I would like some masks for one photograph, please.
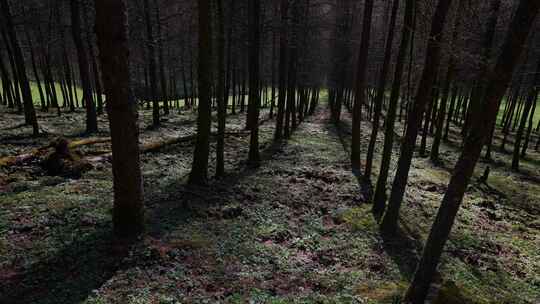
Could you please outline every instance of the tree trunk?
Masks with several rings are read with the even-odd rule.
[[[442,139],[447,103],[450,93],[450,87],[453,83],[456,66],[456,58],[454,54],[450,54],[445,84],[443,89],[442,96],[436,122],[436,130],[430,153],[430,158],[432,162],[437,162],[439,159],[439,154],[440,144]],[[458,0],[458,9],[455,18],[452,39],[452,46],[457,46],[458,33],[460,26],[461,17],[465,7],[463,0]],[[455,100],[455,90],[453,93],[449,114],[452,110],[453,104]]]
[[[164,38],[162,34],[162,28],[160,16],[159,5],[158,1],[154,0],[155,9],[156,13],[157,25],[157,31],[158,51],[159,67],[160,79],[161,91],[160,98],[163,104],[164,115],[168,115],[170,111],[169,108],[169,98],[167,94],[167,80],[165,76],[165,67],[163,46],[163,42]]]
[[[32,40],[29,31],[25,27],[25,32],[27,39],[29,47],[31,59],[31,64],[37,88],[38,86],[38,91],[40,98],[40,104],[42,112],[46,107],[45,106],[45,98],[40,78],[36,62],[36,59],[33,46]]]
[[[287,20],[288,12],[288,0],[281,0],[280,7],[281,20],[280,29],[280,33],[279,60],[279,77],[278,100],[275,133],[273,138],[277,141],[281,140],[283,136],[283,127],[285,110],[286,94],[286,87],[287,79],[286,81],[287,53],[287,38],[288,24]]]
[[[390,99],[387,112],[385,124],[384,144],[383,148],[381,164],[376,186],[374,198],[373,211],[376,216],[380,217],[385,210],[386,194],[386,186],[392,153],[394,130],[394,126],[397,113],[397,109],[402,79],[402,76],[408,49],[409,40],[411,39],[414,20],[414,0],[406,0],[405,14],[400,45],[394,75]]]
[[[216,149],[216,176],[220,177],[224,175],[224,146],[225,138],[226,116],[226,102],[228,95],[227,91],[225,89],[225,44],[224,13],[222,4],[222,0],[216,0],[217,6],[217,25],[218,29],[217,48],[217,71],[218,75],[217,88],[218,118],[218,133]]]
[[[440,1],[437,6],[433,17],[422,78],[417,92],[414,104],[408,116],[408,121],[404,138],[401,145],[400,155],[391,193],[388,210],[385,215],[382,224],[382,229],[389,233],[393,233],[396,231],[400,208],[407,183],[411,163],[418,133],[425,107],[430,100],[434,82],[437,77],[437,71],[439,67],[440,57],[440,44],[447,15],[452,1]]]
[[[96,110],[94,102],[93,102],[87,56],[81,35],[81,25],[79,3],[80,0],[70,0],[72,31],[73,38],[76,48],[79,66],[80,77],[83,89],[83,97],[86,109],[86,132],[90,134],[98,131]]]
[[[259,142],[259,128],[258,124],[260,107],[260,65],[259,61],[260,51],[260,0],[251,0],[248,5],[249,15],[249,54],[248,58],[249,74],[249,90],[248,113],[248,117],[247,126],[251,132],[250,141],[248,162],[252,165],[258,165],[260,161]]]
[[[360,176],[361,172],[361,152],[360,148],[361,132],[361,114],[362,108],[366,103],[366,77],[367,59],[369,51],[369,47],[373,7],[373,0],[366,0],[364,4],[364,11],[362,31],[357,67],[355,90],[355,99],[353,107],[352,120],[351,160],[351,166],[354,173]]]
[[[144,226],[143,199],[143,185],[140,167],[139,144],[138,146],[137,103],[131,91],[129,68],[129,55],[127,0],[96,0],[96,29],[104,87],[107,98],[107,111],[109,116],[113,154],[112,159],[114,190],[113,224],[115,233],[120,236],[130,237],[138,234],[143,231]]]
[[[21,100],[21,96],[19,88],[20,88],[20,80],[18,74],[17,67],[11,45],[11,42],[5,29],[2,26],[2,36],[6,49],[8,56],[13,78],[13,85],[12,90],[14,101],[14,105],[17,109],[17,114],[23,114],[23,106]],[[2,25],[0,22],[0,26]]]
[[[374,151],[379,128],[381,112],[385,94],[387,78],[392,52],[395,27],[399,5],[399,0],[394,0],[393,3],[391,16],[387,34],[385,53],[383,62],[383,66],[381,71],[375,100],[374,101],[373,126],[368,149],[366,160],[365,175],[366,179],[371,180],[371,175]]]
[[[521,143],[527,122],[527,120],[529,117],[530,111],[533,105],[537,103],[538,92],[540,83],[540,60],[536,68],[533,86],[530,90],[524,106],[523,112],[521,116],[519,126],[515,138],[513,155],[512,164],[512,169],[518,172],[519,168],[520,154]]]
[[[209,141],[211,126],[211,89],[212,85],[211,64],[211,39],[212,35],[211,30],[211,21],[210,0],[198,0],[198,14],[199,34],[198,51],[199,49],[198,64],[199,102],[198,106],[197,131],[197,137],[192,167],[189,179],[190,184],[207,184],[207,177],[209,153]]]
[[[453,114],[454,114],[456,106],[456,102],[460,97],[460,89],[458,85],[454,84],[451,100],[449,108],[447,112],[446,122],[445,127],[443,138],[444,141],[449,141],[449,133],[450,127],[454,118]]]
[[[14,107],[14,97],[12,89],[11,80],[10,80],[8,71],[5,65],[4,66],[3,58],[0,57],[0,72],[2,79],[2,86],[4,94],[5,101],[10,109]]]
[[[0,0],[0,6],[3,13],[7,32],[13,51],[17,68],[21,89],[24,105],[25,123],[32,126],[34,136],[39,135],[39,129],[31,93],[30,85],[27,76],[23,54],[17,37],[12,18],[8,0]]]
[[[521,153],[521,158],[524,158],[526,155],[532,133],[533,124],[533,120],[536,112],[537,103],[536,100],[538,95],[537,95],[534,102],[533,103],[530,115],[529,116],[529,120],[527,130],[525,136],[525,141],[522,148]]]
[[[150,14],[149,0],[144,0],[144,7],[145,17],[147,36],[148,41],[147,42],[149,65],[149,78],[151,93],[150,91],[151,96],[150,97],[152,101],[152,109],[153,127],[160,127],[160,120],[159,101],[157,95],[157,84],[156,65],[156,61],[154,47],[155,42],[153,36],[151,19]]]

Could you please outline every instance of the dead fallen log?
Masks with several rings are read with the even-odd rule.
[[[36,148],[27,153],[21,154],[20,155],[4,157],[0,158],[0,167],[3,167],[20,164],[27,162],[45,155],[52,149],[54,148],[54,143],[57,141],[55,140],[46,146]],[[111,139],[107,137],[102,137],[98,138],[88,138],[69,142],[68,148],[72,149],[78,147],[88,145],[110,142]]]
[[[188,142],[195,140],[197,135],[195,134],[185,136],[181,137],[169,138],[164,140],[152,142],[144,143],[140,146],[140,153],[156,152],[167,146]],[[86,158],[89,162],[94,163],[99,162],[110,159],[112,156],[112,151],[100,151],[88,152],[94,156]],[[250,132],[242,130],[243,131],[229,131],[225,132],[225,136],[245,136],[250,134]],[[219,134],[216,132],[212,132],[211,136],[216,136]]]
[[[53,148],[55,140],[49,144],[49,145],[33,149],[32,151],[20,155],[4,157],[0,158],[0,168],[15,165],[19,165],[41,157],[47,154]],[[172,145],[193,140],[196,138],[196,134],[186,136],[166,139],[161,141],[146,143],[142,144],[140,148],[141,153],[152,152],[157,151],[163,147],[168,145]],[[88,138],[72,141],[68,143],[68,148],[71,149],[83,146],[111,142],[111,137],[98,137],[96,138]],[[90,161],[106,158],[110,158],[112,152],[105,150],[90,152],[88,153],[96,156],[91,158]],[[229,131],[225,132],[226,137],[232,135],[234,136],[249,135],[251,131],[247,130],[243,130],[241,131]],[[272,119],[268,116],[267,116],[259,121],[259,125],[262,125]],[[218,136],[217,132],[212,132],[211,136]]]
[[[103,137],[99,138],[91,138],[78,140],[69,142],[68,147],[71,148],[75,148],[81,146],[96,144],[101,143],[107,143],[111,141],[111,138],[109,137]]]

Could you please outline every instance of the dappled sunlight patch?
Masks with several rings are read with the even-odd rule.
[[[401,281],[397,282],[387,281],[389,282],[377,281],[372,282],[364,282],[356,286],[355,293],[360,295],[365,298],[372,303],[392,303],[401,297],[405,290],[408,285],[408,283]]]
[[[378,226],[375,220],[370,211],[370,206],[366,205],[363,205],[359,207],[354,207],[347,210],[342,214],[343,221],[355,232],[373,232],[377,230]]]

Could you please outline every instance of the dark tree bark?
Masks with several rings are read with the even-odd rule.
[[[361,175],[361,153],[360,149],[361,125],[360,127],[362,106],[366,104],[366,72],[370,38],[373,7],[373,0],[366,0],[364,4],[364,11],[362,31],[357,67],[355,90],[355,99],[352,114],[352,129],[351,152],[351,166],[356,175]]]
[[[405,303],[419,304],[424,302],[434,275],[444,247],[450,233],[465,192],[489,132],[495,121],[501,100],[511,79],[513,70],[523,49],[524,43],[540,7],[540,1],[521,0],[505,40],[502,52],[494,69],[490,74],[487,88],[483,103],[483,111],[474,114],[470,131],[464,145],[462,153],[455,167],[450,181],[425,246],[422,257],[405,297]]]
[[[449,132],[451,124],[454,118],[454,114],[456,106],[456,102],[460,97],[460,89],[458,85],[454,84],[453,90],[452,92],[452,96],[449,108],[447,112],[446,122],[445,127],[443,138],[443,140],[448,141],[449,139]]]
[[[286,78],[287,56],[287,36],[288,24],[287,20],[288,10],[288,0],[281,0],[280,7],[281,21],[280,30],[279,63],[279,78],[278,101],[278,106],[276,120],[276,126],[275,130],[274,139],[277,141],[281,140],[283,136],[283,127],[285,111],[286,93],[286,85],[287,81]]]
[[[73,38],[76,48],[78,60],[81,83],[82,83],[83,95],[84,102],[86,109],[86,132],[90,134],[98,131],[96,107],[93,101],[88,62],[86,53],[81,35],[81,24],[79,4],[79,0],[70,0],[72,31]]]
[[[18,109],[17,110],[18,115],[23,113],[23,104],[21,100],[20,87],[20,81],[17,69],[17,65],[15,61],[15,57],[12,50],[10,38],[9,38],[6,30],[2,27],[1,29],[2,33],[2,37],[5,45],[8,56],[9,62],[11,69],[13,80],[12,85],[12,90],[14,102],[14,106]],[[4,25],[1,22],[0,25]]]
[[[229,25],[227,32],[227,60],[226,72],[225,89],[225,105],[226,109],[228,108],[230,99],[231,91],[231,84],[234,88],[234,84],[233,77],[234,79],[233,62],[233,43],[235,8],[236,0],[231,0],[230,5],[230,9],[228,21]],[[234,101],[234,95],[233,98]]]
[[[437,77],[437,71],[439,67],[440,57],[440,44],[447,15],[452,1],[440,1],[436,8],[432,23],[431,30],[429,37],[425,62],[421,81],[419,85],[414,103],[408,117],[408,121],[404,138],[401,145],[400,154],[398,165],[393,184],[388,209],[382,222],[382,229],[388,233],[394,233],[396,230],[399,216],[399,212],[407,184],[408,176],[413,155],[416,144],[416,140],[424,111],[426,105],[430,100],[434,82]]]
[[[91,33],[93,32],[89,31],[86,36],[89,59],[90,59],[92,66],[94,82],[96,98],[95,97],[96,105],[96,110],[98,115],[103,114],[103,91],[101,83],[100,74],[99,68],[97,63],[95,50],[94,49],[94,45]],[[88,28],[87,23],[88,18],[87,13],[90,7],[85,7],[84,13],[85,23],[85,27]]]
[[[424,121],[421,139],[421,142],[419,150],[419,156],[424,157],[426,153],[427,143],[427,139],[430,129],[430,125],[433,125],[433,113],[436,113],[436,105],[439,95],[438,81],[436,78],[433,89],[431,90],[432,94],[430,97],[430,101],[426,112],[424,116]]]
[[[143,187],[139,156],[137,113],[137,105],[130,86],[127,0],[96,0],[96,29],[104,88],[107,99],[107,108],[110,124],[112,147],[112,161],[114,188],[114,201],[113,218],[114,230],[117,235],[124,237],[132,237],[142,232],[144,227],[143,198]]]
[[[13,108],[14,106],[14,98],[12,90],[12,86],[8,71],[5,65],[2,57],[0,57],[0,72],[2,79],[2,86],[4,94],[5,101],[6,103],[9,108]]]
[[[293,131],[297,126],[297,88],[298,60],[299,44],[300,4],[297,2],[293,2],[291,9],[291,16],[292,18],[290,28],[290,38],[288,41],[288,58],[287,93],[285,125],[284,134],[286,138],[290,137]]]
[[[385,122],[385,135],[381,164],[376,186],[374,198],[373,211],[376,216],[380,217],[385,210],[386,194],[386,187],[392,152],[394,132],[394,126],[397,113],[397,109],[405,61],[407,55],[408,45],[412,35],[414,8],[414,0],[406,0],[405,14],[400,45],[394,75],[390,99]]]
[[[445,83],[443,88],[442,95],[436,121],[436,129],[430,154],[430,158],[432,162],[437,162],[439,159],[439,151],[442,138],[447,104],[451,89],[452,82],[453,84],[456,67],[456,57],[454,54],[450,54]],[[463,0],[458,0],[457,11],[455,18],[452,39],[452,46],[457,45],[458,33],[462,14],[464,9]],[[455,99],[455,94],[452,98],[452,103]],[[451,103],[451,109],[453,106]]]
[[[155,46],[155,42],[153,37],[152,22],[150,14],[149,0],[143,0],[144,6],[145,17],[147,36],[147,45],[149,65],[148,70],[149,68],[150,95],[152,103],[152,107],[153,127],[160,127],[160,120],[159,101],[157,95],[157,80],[156,69]]]
[[[33,103],[29,81],[27,77],[25,63],[22,51],[20,46],[12,18],[8,0],[0,0],[0,7],[2,11],[7,33],[12,47],[17,68],[24,105],[25,123],[32,126],[34,136],[39,135],[39,129],[36,115]]]
[[[181,61],[182,81],[183,91],[184,99],[183,97],[184,103],[184,108],[189,108],[189,96],[187,83],[186,70],[185,56],[183,50],[182,51],[181,57]]]
[[[271,59],[271,86],[270,107],[270,111],[269,116],[271,120],[274,116],[275,101],[276,79],[276,68],[275,68],[277,56],[277,29],[274,23],[272,26],[272,43],[271,50],[272,48]],[[275,16],[278,16],[278,12],[279,2],[275,0],[273,7]]]
[[[249,90],[248,113],[248,127],[251,132],[250,138],[249,155],[248,160],[251,165],[256,165],[260,162],[259,141],[259,126],[260,96],[260,65],[259,61],[260,51],[260,0],[253,0],[249,2],[249,43],[249,54],[248,58],[249,72]]]
[[[488,32],[486,33],[484,50],[485,70],[487,70],[489,66],[495,35],[498,19],[499,12],[501,4],[501,0],[492,0],[490,4],[492,12],[490,18],[488,22]],[[492,143],[493,139],[494,129],[493,127],[489,135],[489,139],[487,142],[487,148],[485,156],[486,160],[491,160]],[[484,94],[484,92],[481,93]]]
[[[163,107],[164,115],[168,115],[170,111],[169,108],[169,99],[167,93],[167,80],[165,76],[165,66],[163,44],[164,37],[162,34],[162,26],[160,17],[159,4],[156,0],[154,0],[154,4],[156,13],[157,23],[157,38],[159,66],[159,71],[161,90],[160,98],[163,103]]]
[[[30,34],[27,28],[25,28],[25,32],[30,51],[31,63],[35,81],[38,88],[38,94],[39,92],[41,110],[43,111],[46,108],[45,103],[45,96],[43,90],[42,85],[37,66],[36,62],[36,58],[32,41]]]
[[[389,67],[391,58],[397,13],[399,6],[399,0],[394,0],[393,2],[392,11],[390,19],[390,24],[388,28],[385,52],[382,69],[379,78],[378,86],[374,102],[373,125],[372,132],[370,138],[366,160],[365,175],[366,179],[370,180],[371,176],[373,157],[375,146],[379,128],[382,105],[383,104]]]
[[[211,122],[211,89],[212,85],[211,60],[212,35],[210,25],[211,21],[210,0],[198,0],[198,13],[199,35],[198,48],[199,52],[198,61],[198,75],[199,99],[197,125],[197,137],[192,166],[189,181],[192,184],[207,184],[207,177],[209,153],[209,145]]]
[[[534,116],[535,116],[537,106],[537,102],[533,102],[531,112],[529,116],[529,120],[527,130],[525,136],[525,140],[520,154],[521,158],[525,158],[526,154],[528,148],[532,133]],[[538,96],[538,92],[537,91],[537,96],[535,97],[535,101],[536,100]]]
[[[228,98],[228,93],[225,89],[225,53],[225,40],[224,17],[222,2],[222,0],[216,0],[217,6],[217,23],[218,27],[217,50],[217,71],[218,75],[217,88],[216,96],[217,94],[218,112],[218,132],[216,150],[216,176],[219,177],[224,175],[224,148],[225,138],[226,116],[226,101]]]
[[[513,154],[512,163],[512,169],[519,172],[520,151],[522,139],[530,112],[533,107],[533,104],[537,103],[538,92],[540,84],[540,62],[539,60],[536,70],[533,85],[530,89],[524,106],[523,112],[520,118],[519,126],[515,137]]]

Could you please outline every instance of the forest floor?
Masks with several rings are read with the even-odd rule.
[[[261,124],[262,165],[256,169],[246,166],[249,136],[240,134],[226,137],[226,178],[212,179],[208,188],[186,187],[193,151],[193,141],[168,146],[142,156],[146,206],[147,232],[130,248],[121,247],[111,235],[112,183],[111,165],[106,159],[92,164],[94,168],[77,179],[47,176],[35,162],[0,169],[0,303],[350,303],[391,303],[407,286],[450,176],[451,169],[458,156],[459,144],[444,144],[441,150],[442,163],[435,167],[427,158],[415,157],[401,216],[401,231],[397,238],[383,238],[371,213],[368,197],[349,167],[350,117],[346,112],[339,128],[331,123],[323,104],[318,112],[304,121],[286,144],[272,144],[273,120]],[[510,155],[495,151],[488,184],[473,182],[470,186],[446,250],[430,300],[434,303],[540,303],[540,154],[531,152],[522,163],[522,173],[510,172]],[[31,129],[19,126],[21,118],[0,108],[0,156],[15,155],[49,143],[57,134],[78,140],[84,127],[84,114],[80,112],[61,116],[40,113],[39,119],[48,135],[38,138],[27,137]],[[162,128],[155,130],[148,128],[152,112],[142,110],[141,141],[148,142],[193,134],[195,117],[191,112],[175,113],[164,119]],[[230,115],[227,127],[232,130],[243,130],[244,115]],[[93,154],[110,148],[107,143],[81,147],[82,153]],[[368,122],[361,127],[364,149],[371,129]],[[106,131],[107,120],[101,116],[100,126]],[[480,176],[486,163],[480,163],[476,172]],[[382,148],[382,133],[377,146],[377,156]],[[451,142],[458,143],[457,133],[452,133]],[[398,152],[396,145],[392,168],[393,172]],[[210,174],[214,172],[212,154]],[[378,173],[377,158],[373,172]],[[105,131],[97,136],[108,136]]]

